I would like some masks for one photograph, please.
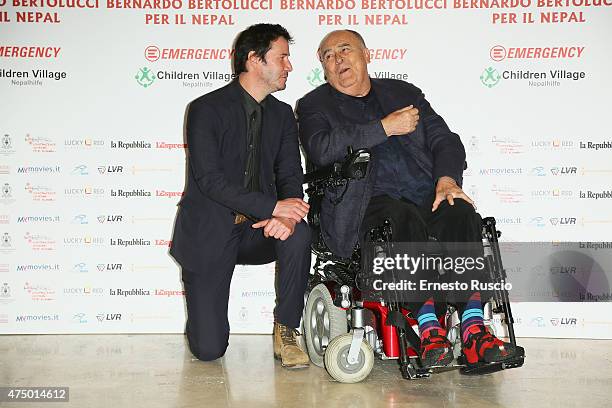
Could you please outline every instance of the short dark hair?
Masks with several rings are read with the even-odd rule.
[[[247,71],[246,66],[247,59],[250,52],[254,51],[256,56],[265,62],[265,54],[271,49],[271,43],[280,37],[285,38],[289,44],[294,40],[285,28],[278,24],[259,23],[251,26],[240,33],[236,39],[234,47],[234,58],[233,62],[234,74],[237,75]]]

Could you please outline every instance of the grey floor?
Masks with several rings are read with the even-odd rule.
[[[283,369],[273,358],[271,336],[255,335],[238,335],[230,337],[230,346],[225,357],[217,361],[205,363],[192,358],[181,335],[32,335],[32,336],[0,336],[0,386],[70,386],[70,402],[49,404],[21,403],[0,403],[4,406],[29,407],[35,406],[50,407],[56,406],[117,408],[124,407],[364,407],[585,407],[612,407],[612,341],[576,340],[521,339],[520,343],[526,348],[527,358],[523,368],[477,377],[465,377],[454,371],[439,373],[428,379],[413,381],[401,380],[395,361],[376,361],[371,375],[363,383],[347,385],[334,382],[323,369],[315,367],[293,372]]]

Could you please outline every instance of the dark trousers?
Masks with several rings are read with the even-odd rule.
[[[385,219],[391,221],[392,237],[393,242],[427,242],[430,236],[436,238],[440,243],[469,242],[482,243],[481,231],[482,219],[471,204],[462,199],[455,199],[452,207],[445,199],[435,212],[431,212],[434,197],[429,198],[425,205],[419,206],[407,200],[398,200],[385,195],[380,196],[372,197],[366,210],[361,230],[364,235],[361,240],[367,240],[366,236],[371,228],[382,225]],[[460,314],[464,310],[466,301],[470,294],[462,293],[449,300],[456,305]],[[436,302],[436,314],[440,315],[447,306],[441,302]],[[406,305],[416,313],[422,302]],[[464,275],[464,279],[473,279],[486,280],[484,276]],[[480,253],[462,254],[466,256],[482,256],[482,250]],[[423,302],[428,299],[429,294],[423,293]]]
[[[230,285],[234,269],[236,264],[260,265],[278,260],[279,266],[276,281],[277,304],[275,310],[275,320],[292,328],[298,327],[303,309],[304,297],[310,266],[310,229],[304,221],[296,225],[294,234],[284,241],[263,237],[263,229],[252,229],[252,222],[248,221],[234,227],[222,253],[199,271],[190,271],[183,269],[182,274],[186,296],[187,313],[186,334],[191,352],[199,359],[207,361],[217,359],[225,354],[229,339],[228,305]]]

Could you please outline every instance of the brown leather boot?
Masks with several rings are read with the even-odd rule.
[[[296,339],[297,330],[288,327],[275,321],[274,326],[273,337],[274,357],[281,360],[282,366],[289,369],[304,368],[309,366],[309,358],[307,354],[298,347]]]

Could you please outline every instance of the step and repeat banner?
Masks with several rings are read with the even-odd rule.
[[[482,216],[495,216],[504,241],[612,241],[612,135],[608,122],[612,115],[612,0],[0,0],[0,333],[182,333],[186,316],[179,268],[168,255],[176,205],[182,194],[185,170],[184,118],[187,104],[200,95],[227,84],[231,79],[232,42],[238,32],[255,22],[281,22],[296,39],[290,50],[294,71],[290,74],[287,89],[274,95],[293,106],[300,97],[325,81],[315,51],[321,38],[332,29],[348,28],[361,31],[371,52],[371,77],[403,79],[418,85],[466,146],[468,164],[463,187],[475,200]],[[612,307],[605,303],[515,303],[516,331],[523,336],[612,338]],[[274,264],[258,267],[237,267],[232,286],[229,320],[234,333],[271,333],[274,299]]]

